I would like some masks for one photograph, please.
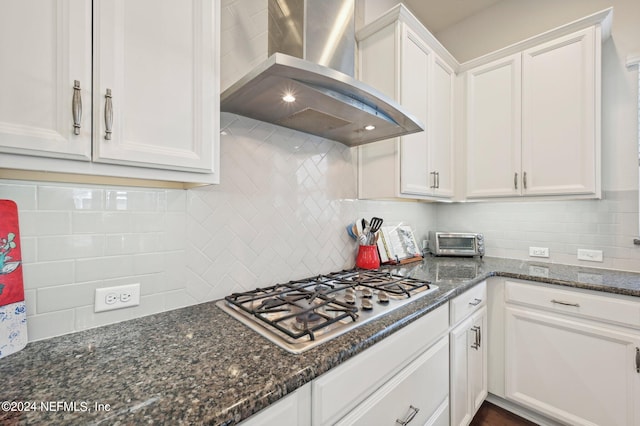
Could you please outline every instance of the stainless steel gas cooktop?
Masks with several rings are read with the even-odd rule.
[[[271,341],[292,353],[300,353],[327,341],[434,291],[438,288],[426,281],[377,270],[373,271],[354,269],[317,276],[240,293],[234,293],[217,303],[218,306]]]

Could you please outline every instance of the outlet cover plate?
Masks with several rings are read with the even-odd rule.
[[[549,256],[549,248],[545,247],[529,247],[529,256],[534,257],[539,257],[548,258]]]
[[[95,292],[95,299],[94,312],[99,312],[120,309],[140,305],[140,284],[138,283],[120,286],[97,288]]]

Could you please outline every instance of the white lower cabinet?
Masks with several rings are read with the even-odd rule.
[[[451,300],[453,314],[457,312],[466,312],[468,316],[457,319],[456,315],[452,315],[452,323],[454,327],[450,334],[450,381],[451,393],[450,398],[451,406],[450,421],[451,425],[468,425],[487,396],[487,319],[486,296],[486,281]]]
[[[309,426],[311,423],[310,405],[311,397],[311,384],[308,383],[274,404],[254,415],[240,424],[243,426]]]
[[[586,292],[559,290],[546,286],[506,281],[505,391],[507,399],[566,424],[577,425],[629,426],[640,424],[640,331],[637,324],[640,319],[640,303],[627,298],[603,296]]]
[[[411,424],[447,424],[448,416],[449,383],[448,342],[449,310],[447,305],[443,305],[348,361],[333,369],[312,382],[312,425],[353,424],[395,424],[396,420],[408,421],[411,416],[415,416]]]

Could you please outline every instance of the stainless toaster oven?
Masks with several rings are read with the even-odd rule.
[[[479,233],[444,232],[430,231],[428,244],[429,250],[434,256],[484,256],[485,252],[484,239],[483,234]]]

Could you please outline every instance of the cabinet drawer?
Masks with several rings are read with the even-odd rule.
[[[312,409],[313,425],[333,424],[389,380],[412,360],[448,331],[449,308],[445,304],[380,342],[353,358],[325,374],[312,382]]]
[[[606,296],[585,290],[567,290],[540,284],[533,284],[511,281],[506,281],[505,298],[506,302],[533,306],[578,317],[588,318],[640,328],[640,301],[630,300],[621,296],[615,295]]]
[[[487,293],[486,290],[486,281],[484,281],[451,300],[450,305],[450,322],[452,326],[456,324],[486,304]]]
[[[448,423],[448,407],[449,383],[448,367],[449,347],[447,338],[443,337],[433,346],[345,417],[339,421],[336,425],[391,425],[411,419],[411,423],[416,425],[433,424],[436,419],[444,419]]]

